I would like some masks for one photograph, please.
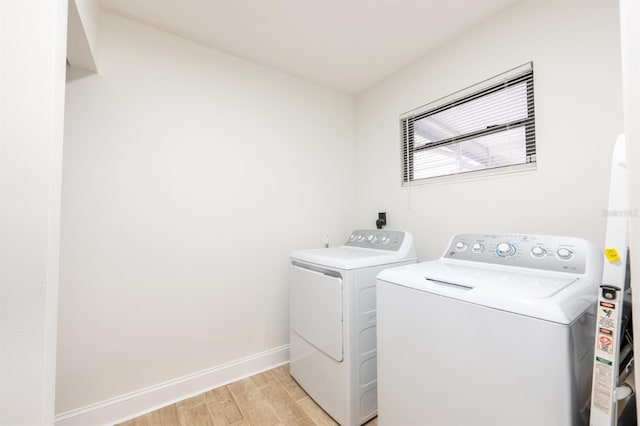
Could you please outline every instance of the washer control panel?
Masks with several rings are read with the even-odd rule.
[[[368,248],[394,251],[398,251],[401,247],[405,238],[405,232],[401,231],[385,230],[379,230],[354,230],[351,234],[344,245],[361,248]]]
[[[488,263],[572,273],[584,273],[586,260],[586,241],[578,238],[538,235],[512,234],[458,234],[453,237],[443,257],[449,259],[453,259]]]

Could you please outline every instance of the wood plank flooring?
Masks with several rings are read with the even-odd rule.
[[[337,423],[318,406],[290,376],[288,364],[218,388],[122,423],[118,426],[274,426],[322,426],[337,425]],[[377,417],[366,423],[366,426],[378,426]]]

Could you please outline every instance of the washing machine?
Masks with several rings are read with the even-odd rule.
[[[512,234],[457,234],[451,240],[443,255],[437,260],[382,271],[377,278],[378,334],[378,421],[381,426],[415,426],[419,425],[456,426],[574,426],[586,424],[588,417],[597,292],[602,276],[603,255],[595,244],[586,240],[568,237]]]
[[[375,416],[377,411],[376,334],[376,275],[385,268],[417,262],[412,236],[408,232],[388,230],[355,230],[344,244],[338,247],[292,252],[290,259],[290,374],[320,407],[343,426],[359,426]]]

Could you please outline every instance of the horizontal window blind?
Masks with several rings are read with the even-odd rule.
[[[402,176],[404,184],[425,179],[530,163],[536,162],[533,68],[530,63],[520,67],[415,110],[401,116],[402,162]]]

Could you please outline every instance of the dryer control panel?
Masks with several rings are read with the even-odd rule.
[[[367,248],[383,250],[396,251],[400,250],[405,240],[405,232],[401,231],[385,230],[356,230],[353,231],[344,245],[361,248]]]
[[[457,234],[452,238],[443,258],[487,263],[571,273],[584,274],[587,254],[594,244],[581,238],[540,235],[512,234]]]

